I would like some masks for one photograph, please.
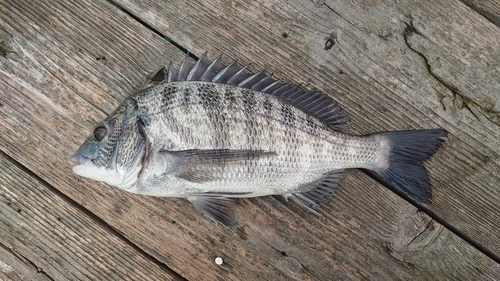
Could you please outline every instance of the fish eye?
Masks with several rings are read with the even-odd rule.
[[[103,140],[107,133],[107,129],[105,127],[101,126],[100,126],[96,128],[93,133],[93,137],[94,141],[95,141],[99,142]]]

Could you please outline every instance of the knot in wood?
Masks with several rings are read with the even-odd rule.
[[[300,261],[297,258],[289,256],[285,256],[282,260],[281,262],[284,268],[292,274],[298,274],[300,271],[302,267],[302,265]]]

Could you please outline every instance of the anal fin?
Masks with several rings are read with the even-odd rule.
[[[191,196],[187,199],[206,215],[213,220],[222,224],[230,228],[234,232],[236,232],[237,221],[237,217],[234,211],[234,207],[235,203],[232,199],[224,197],[210,196]]]
[[[335,188],[342,178],[344,170],[336,170],[327,173],[322,177],[316,181],[310,183],[299,189],[304,190],[304,191],[295,192],[285,198],[290,198],[304,209],[316,215],[320,216],[321,214],[313,209],[311,207],[320,203],[330,202],[329,201],[333,194]]]

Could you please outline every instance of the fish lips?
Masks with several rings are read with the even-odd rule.
[[[96,143],[95,141],[91,140],[86,140],[84,144],[82,144],[82,145],[72,157],[71,159],[75,162],[79,163],[81,165],[77,165],[73,167],[73,171],[78,174],[80,175],[82,174],[77,171],[82,171],[80,170],[84,168],[82,167],[87,167],[92,165],[92,160],[96,158],[102,145],[101,143]]]
[[[75,162],[77,162],[81,165],[84,165],[91,161],[92,159],[80,154],[77,153],[73,155],[71,159]]]
[[[104,176],[103,172],[104,168],[102,166],[102,168],[95,166],[92,162],[93,159],[85,155],[81,155],[80,148],[71,158],[73,161],[78,163],[78,165],[73,166],[72,169],[73,172],[81,176],[90,178],[102,181],[101,177]]]

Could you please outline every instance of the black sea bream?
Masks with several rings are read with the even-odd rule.
[[[431,191],[428,175],[422,163],[437,151],[447,133],[442,129],[436,129],[374,133],[370,135],[358,136],[341,133],[348,121],[346,113],[327,95],[317,90],[305,91],[302,87],[281,82],[262,72],[250,74],[234,62],[226,66],[220,62],[221,56],[210,62],[205,55],[194,64],[187,57],[178,70],[170,64],[163,81],[130,96],[109,117],[98,124],[73,157],[80,163],[72,169],[78,175],[104,182],[130,192],[147,195],[186,198],[212,219],[235,229],[237,222],[231,198],[279,195],[292,199],[306,209],[317,214],[311,207],[330,198],[345,169],[360,168],[372,170],[410,196],[424,203],[430,203]]]

